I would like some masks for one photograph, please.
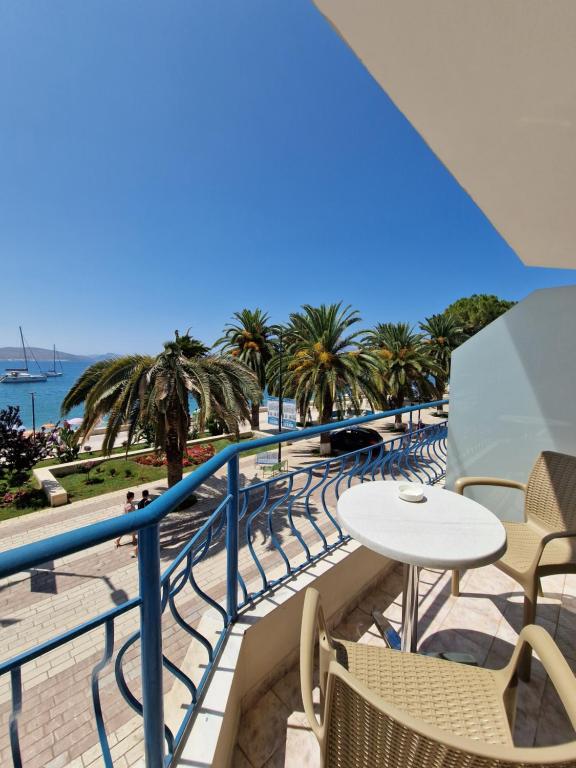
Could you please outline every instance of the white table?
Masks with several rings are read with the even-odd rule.
[[[463,569],[482,566],[498,560],[506,550],[506,534],[503,525],[493,513],[473,500],[439,487],[426,486],[424,499],[417,503],[404,501],[398,497],[398,481],[375,481],[356,485],[346,490],[340,497],[337,504],[337,515],[344,529],[354,538],[371,550],[405,564],[405,575],[402,638],[402,650],[416,652],[418,615],[418,568]]]

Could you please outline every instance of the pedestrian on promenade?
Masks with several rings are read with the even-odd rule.
[[[149,505],[152,501],[152,500],[149,495],[149,491],[146,489],[142,491],[142,497],[140,501],[138,502],[137,507],[139,510],[144,508]]]
[[[123,506],[123,512],[126,513],[132,512],[136,510],[136,505],[134,500],[135,496],[134,492],[128,491],[126,495],[126,501]],[[132,532],[132,544],[135,549],[131,556],[136,558],[137,550],[137,536],[136,532]],[[115,540],[115,544],[116,548],[120,547],[122,535]]]

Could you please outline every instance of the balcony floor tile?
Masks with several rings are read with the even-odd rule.
[[[510,658],[521,626],[523,594],[519,586],[493,565],[462,574],[460,597],[452,597],[450,591],[450,574],[423,569],[420,581],[420,650],[448,650],[472,653],[483,666],[496,669],[503,667]],[[259,717],[264,719],[261,730],[275,747],[265,763],[249,762],[250,768],[317,768],[320,763],[316,741],[302,710],[298,667],[296,666],[272,687],[277,704],[271,716],[270,706],[261,706],[268,694],[241,718],[239,744],[245,744]],[[541,746],[561,743],[574,738],[574,733],[560,702],[539,661],[534,658],[531,683],[519,683],[517,716],[514,737],[517,746]],[[400,628],[402,569],[399,565],[379,587],[374,589],[333,631],[334,636],[371,644],[381,644],[382,640],[372,618],[372,609],[382,612],[395,628]],[[556,640],[572,668],[576,671],[576,576],[543,579],[544,598],[540,598],[537,620]],[[234,762],[235,768],[246,768],[247,752]],[[316,689],[316,705],[320,697]]]

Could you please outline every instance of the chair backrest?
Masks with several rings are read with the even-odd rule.
[[[325,736],[321,741],[324,768],[458,768],[546,768],[576,768],[574,744],[542,748],[519,748],[473,741],[457,736],[416,720],[394,708],[360,683],[343,667],[333,660],[329,668],[324,716]]]
[[[550,451],[543,451],[536,461],[530,475],[527,486],[525,501],[525,510],[527,515],[535,517],[552,530],[561,531],[576,528],[576,457]]]

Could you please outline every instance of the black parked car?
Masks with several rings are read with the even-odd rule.
[[[342,453],[349,452],[372,446],[382,442],[383,438],[377,431],[369,428],[359,427],[352,427],[339,430],[335,432],[331,433],[331,447],[333,453]]]

